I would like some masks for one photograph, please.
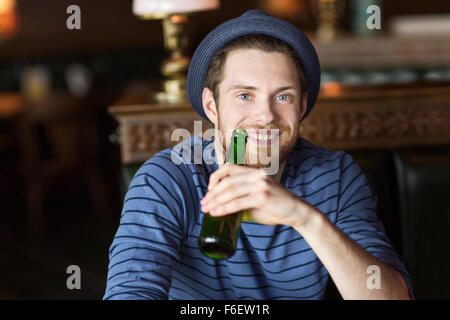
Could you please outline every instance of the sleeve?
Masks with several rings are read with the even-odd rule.
[[[179,259],[179,251],[185,232],[185,213],[193,204],[191,190],[188,186],[189,183],[182,166],[174,164],[170,159],[170,155],[159,153],[142,165],[131,182],[125,197],[119,226],[109,250],[109,261],[106,290],[103,299],[131,300],[150,299],[167,299],[171,283],[172,268]]]
[[[338,214],[336,224],[344,233],[369,253],[378,259],[384,264],[392,267],[400,273],[406,282],[410,296],[414,300],[414,296],[410,276],[401,260],[399,258],[393,246],[387,236],[384,228],[376,213],[376,199],[372,191],[364,174],[358,165],[350,155],[344,154],[341,166],[341,182],[338,205]]]

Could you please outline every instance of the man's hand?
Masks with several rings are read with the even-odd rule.
[[[339,291],[344,299],[408,299],[409,295],[405,282],[399,273],[392,268],[386,266],[379,260],[370,254],[346,235],[324,215],[317,209],[283,187],[263,170],[232,164],[226,164],[210,176],[209,191],[201,201],[203,212],[208,212],[213,216],[221,216],[234,213],[243,210],[249,210],[251,220],[262,224],[271,225],[281,224],[291,226],[302,235],[329,272]],[[370,264],[380,266],[383,277],[381,281],[382,290],[371,290],[367,288],[367,268]]]
[[[293,227],[303,225],[310,215],[313,207],[293,193],[286,189],[266,173],[264,169],[259,169],[233,164],[226,164],[211,175],[208,187],[208,192],[201,201],[203,212],[208,212],[213,216],[222,216],[238,212],[244,210],[248,211],[250,220],[267,225],[288,225]]]

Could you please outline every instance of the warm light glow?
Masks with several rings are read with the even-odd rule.
[[[203,11],[216,9],[221,5],[219,0],[151,0],[133,0],[133,13],[139,16],[158,15],[179,13],[194,12]]]
[[[0,15],[5,14],[7,14],[13,11],[14,11],[15,4],[15,0],[0,0]]]
[[[322,85],[321,90],[321,94],[327,96],[336,96],[340,94],[342,90],[342,85],[339,83],[334,81],[330,81]]]
[[[24,105],[22,97],[18,94],[12,93],[1,93],[0,96],[0,117],[5,118],[12,117],[20,113],[23,109]]]
[[[302,8],[304,0],[270,0],[264,2],[264,8],[269,12],[272,14],[277,15],[283,16],[287,14],[291,14],[297,12],[299,12]]]
[[[0,0],[0,39],[8,38],[14,34],[16,30],[17,26],[17,16],[15,10],[16,0]]]

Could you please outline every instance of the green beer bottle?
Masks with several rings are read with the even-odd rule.
[[[205,215],[203,221],[202,228],[199,239],[199,248],[202,253],[207,256],[214,259],[226,259],[232,256],[235,250],[243,212],[237,212],[237,213],[224,216],[225,217],[213,217],[209,215]],[[235,129],[227,152],[226,161],[228,163],[239,164],[243,165],[245,162],[245,150],[247,138],[247,134],[245,130],[241,129]]]

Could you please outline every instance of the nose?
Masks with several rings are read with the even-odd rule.
[[[254,117],[256,123],[260,125],[265,126],[273,123],[276,121],[277,115],[274,109],[274,107],[271,101],[269,100],[264,100],[266,101],[262,101],[255,106]]]

